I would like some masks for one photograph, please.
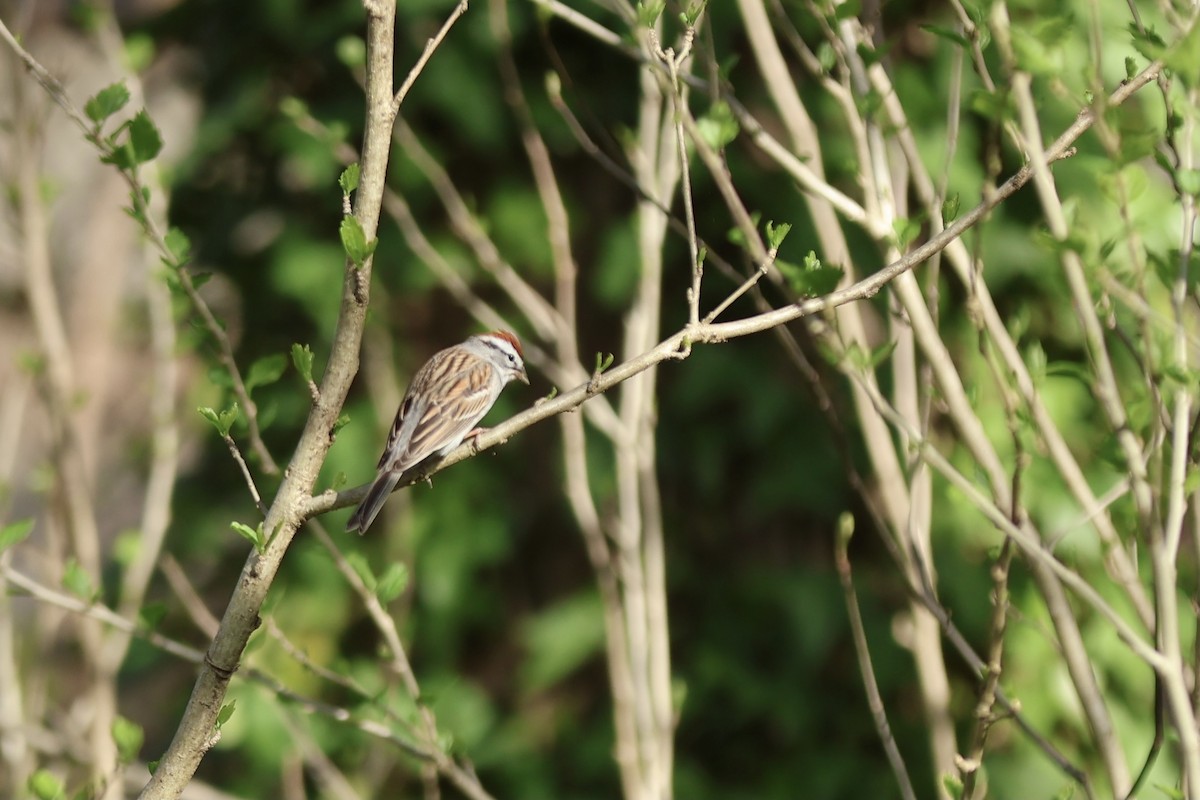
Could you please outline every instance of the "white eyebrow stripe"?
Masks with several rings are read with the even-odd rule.
[[[506,340],[495,336],[486,336],[482,339],[487,345],[515,359],[517,363],[523,363],[520,355],[512,344]]]

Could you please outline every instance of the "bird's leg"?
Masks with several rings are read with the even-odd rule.
[[[479,453],[478,442],[478,437],[489,430],[491,428],[481,427],[476,427],[465,435],[464,442],[470,442],[472,453],[474,455]]]

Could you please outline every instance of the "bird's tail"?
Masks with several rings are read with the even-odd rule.
[[[393,470],[386,470],[379,473],[370,487],[366,496],[357,508],[349,520],[347,526],[347,531],[356,531],[361,535],[365,533],[380,511],[401,477],[401,473]]]

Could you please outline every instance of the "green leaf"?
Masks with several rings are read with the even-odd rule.
[[[956,220],[960,210],[961,198],[959,193],[955,192],[946,198],[942,205],[942,218],[944,223],[948,223]]]
[[[1175,176],[1180,189],[1184,193],[1193,196],[1200,195],[1200,170],[1192,169],[1180,169],[1176,171]]]
[[[1002,122],[1011,117],[1011,111],[1006,93],[1002,92],[993,93],[978,89],[971,93],[968,100],[968,107],[974,112],[993,122]]]
[[[255,361],[248,370],[245,380],[245,386],[248,393],[261,386],[265,386],[278,381],[286,370],[287,358],[283,353],[263,357]]]
[[[790,231],[792,225],[788,223],[781,223],[777,225],[772,221],[769,220],[766,224],[766,231],[769,249],[777,249],[782,243]]]
[[[780,259],[776,259],[776,266],[794,292],[801,297],[815,297],[827,294],[835,289],[845,271],[839,267],[828,267],[823,265],[811,250],[806,257],[804,267]]]
[[[147,630],[156,630],[158,626],[165,617],[168,610],[166,604],[160,601],[147,603],[140,608],[138,612],[138,620],[140,625]]]
[[[232,716],[236,708],[236,699],[222,706],[218,714],[215,725],[216,729],[219,730],[227,723]]]
[[[575,594],[537,614],[522,626],[521,634],[528,654],[521,676],[521,683],[526,690],[538,691],[563,679],[602,652],[604,636],[603,611],[599,597],[594,591],[588,590]]]
[[[700,118],[697,122],[699,132],[704,141],[712,148],[716,150],[721,150],[734,140],[738,135],[740,128],[729,105],[722,100],[713,104],[705,115]]]
[[[153,36],[145,34],[138,34],[125,32],[124,54],[127,67],[134,75],[144,72],[153,61],[157,53]]]
[[[332,435],[336,436],[336,434],[350,422],[351,418],[348,413],[342,413],[335,422],[331,432]]]
[[[1026,347],[1026,356],[1025,360],[1034,386],[1039,386],[1043,383],[1047,373],[1047,358],[1040,341],[1033,341]]]
[[[163,238],[172,258],[171,266],[180,267],[187,263],[190,259],[191,245],[189,238],[178,227],[171,227]],[[197,279],[193,278],[194,284]]]
[[[1171,249],[1166,256],[1153,250],[1147,252],[1148,261],[1153,268],[1156,276],[1165,288],[1171,289],[1180,275],[1182,253],[1177,249]],[[1193,251],[1187,265],[1186,283],[1189,291],[1193,291],[1200,283],[1200,253]]]
[[[366,44],[360,36],[352,35],[347,35],[339,38],[335,44],[335,52],[338,59],[344,66],[350,69],[360,69],[366,64]]]
[[[112,546],[112,557],[114,562],[122,568],[126,568],[133,563],[142,549],[142,532],[136,529],[127,529],[119,533]]]
[[[730,242],[740,247],[744,248],[748,248],[748,242],[745,235],[740,226],[735,225],[727,232],[727,237]],[[757,211],[753,211],[749,215],[754,226],[757,227],[761,218],[761,212]]]
[[[157,770],[161,759],[155,759],[147,762],[147,766],[148,772],[153,776]]]
[[[1110,238],[1102,242],[1099,249],[1100,259],[1102,263],[1107,263],[1111,255],[1119,242],[1116,238]]]
[[[868,361],[868,365],[873,368],[877,367],[890,357],[898,344],[898,340],[893,339],[877,347],[872,349]]]
[[[837,62],[837,53],[827,41],[823,41],[818,45],[817,54],[818,60],[822,70],[826,74],[830,73]]]
[[[113,720],[112,729],[112,736],[117,748],[120,762],[126,764],[133,762],[138,756],[144,740],[144,732],[141,726],[119,715]]]
[[[1162,369],[1162,375],[1166,382],[1174,384],[1174,388],[1178,391],[1187,391],[1196,384],[1197,375],[1192,371],[1184,367],[1177,364],[1167,364]]]
[[[28,787],[33,796],[40,800],[58,800],[65,796],[65,785],[62,780],[52,773],[43,769],[39,769],[29,778]]]
[[[104,88],[86,102],[84,110],[88,118],[99,125],[109,117],[123,108],[129,102],[130,94],[123,81],[119,81]]]
[[[44,357],[37,353],[30,351],[26,351],[21,353],[18,359],[18,365],[22,371],[31,376],[38,376],[44,373],[46,366]]]
[[[339,232],[344,251],[355,265],[360,266],[374,253],[378,241],[367,242],[361,225],[358,219],[351,215],[346,215],[342,221]]]
[[[836,20],[841,21],[856,17],[861,13],[861,0],[847,0],[835,6],[834,15]]]
[[[963,785],[961,779],[956,775],[949,773],[942,775],[942,786],[951,797],[960,797],[963,792]]]
[[[1186,470],[1184,485],[1185,494],[1190,495],[1200,489],[1200,470],[1193,468]]]
[[[1050,377],[1065,377],[1074,379],[1090,391],[1093,385],[1092,373],[1088,367],[1078,362],[1066,361],[1055,361],[1047,364],[1045,368],[1045,376]]]
[[[306,103],[302,100],[294,96],[286,96],[281,99],[278,107],[281,114],[290,119],[295,120],[307,116],[309,112]]]
[[[1153,61],[1163,56],[1167,48],[1166,42],[1151,28],[1140,29],[1137,24],[1130,22],[1127,28],[1131,35],[1131,41],[1136,50],[1149,60]]]
[[[89,603],[95,600],[96,592],[91,577],[75,558],[71,557],[67,562],[62,579],[62,585],[66,590]]]
[[[134,116],[129,125],[129,141],[135,163],[140,164],[153,160],[161,151],[163,144],[159,131],[147,112],[143,109]]]
[[[961,47],[969,47],[970,43],[967,37],[955,30],[941,26],[930,24],[924,24],[919,27],[933,35],[951,42]]]
[[[880,112],[883,106],[883,95],[872,87],[864,95],[856,96],[855,102],[863,118],[874,120],[881,116]],[[861,46],[860,51],[865,50]]]
[[[688,696],[688,684],[684,679],[677,677],[673,677],[671,683],[671,703],[675,718],[682,718],[682,712]]]
[[[1132,57],[1127,56],[1124,61],[1126,76],[1127,79],[1132,79],[1137,75],[1138,69],[1136,60]]]
[[[256,528],[252,528],[244,524],[237,521],[231,521],[230,527],[254,546],[256,551],[261,555],[265,550],[266,543],[261,522]]]
[[[408,568],[403,562],[392,562],[378,579],[374,592],[382,604],[386,605],[400,596],[407,587],[409,579]]]
[[[220,428],[224,431],[223,435],[227,435],[233,424],[237,419],[240,413],[240,408],[236,400],[229,409],[222,411],[219,417]]]
[[[361,580],[368,590],[374,592],[378,586],[378,582],[367,561],[364,555],[357,551],[346,553],[346,560]]]
[[[101,162],[114,165],[120,170],[126,171],[136,166],[136,161],[132,147],[129,143],[119,143],[115,142],[116,134],[105,140],[111,150],[100,157]]]
[[[207,379],[215,386],[231,390],[233,387],[233,381],[228,371],[222,367],[213,365],[207,372]],[[202,321],[196,320],[193,324],[196,330],[200,331],[207,334],[207,330]]]
[[[1196,88],[1200,83],[1200,25],[1193,24],[1189,32],[1172,46],[1164,59],[1164,66],[1173,71],[1183,85],[1189,88]]]
[[[358,163],[353,163],[346,167],[339,177],[338,182],[344,195],[348,196],[358,188],[360,177],[360,167]]]
[[[893,220],[893,229],[895,234],[898,249],[905,252],[919,234],[921,228],[921,224],[919,220],[912,218],[907,218],[899,217]]]
[[[858,342],[852,342],[845,348],[844,355],[846,361],[860,371],[865,370],[869,362],[869,355]]]
[[[209,407],[200,407],[197,409],[200,414],[214,426],[223,438],[229,435],[229,431],[236,420],[240,412],[237,402],[235,401],[229,409],[218,413]]]
[[[34,526],[34,520],[30,518],[24,520],[20,520],[6,525],[0,529],[0,554],[25,540],[31,532]]]
[[[650,2],[639,2],[637,6],[637,14],[638,22],[641,27],[651,28],[655,26],[665,7],[665,0],[650,0]]]
[[[303,345],[294,342],[291,349],[291,355],[293,364],[300,375],[307,381],[312,381],[313,353],[307,344]]]

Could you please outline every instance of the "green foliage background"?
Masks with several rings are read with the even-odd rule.
[[[658,449],[667,539],[673,668],[679,699],[676,793],[682,799],[898,796],[866,706],[831,555],[837,515],[848,510],[860,520],[851,555],[878,678],[898,741],[917,786],[933,792],[924,722],[911,656],[897,643],[905,592],[846,479],[844,453],[864,467],[845,386],[812,346],[847,433],[840,437],[770,335],[706,349],[660,371]],[[561,492],[561,439],[550,422],[391,501],[400,512],[365,538],[333,534],[378,576],[394,563],[409,564],[411,584],[392,606],[439,721],[497,797],[602,799],[619,795],[600,607],[582,543]],[[171,220],[192,238],[197,266],[231,279],[245,309],[238,359],[244,366],[307,342],[321,370],[336,315],[342,256],[337,230],[342,208],[333,148],[296,125],[297,111],[306,109],[336,137],[356,145],[362,132],[362,96],[355,77],[364,13],[357,0],[183,3],[127,26],[131,46],[192,55],[181,79],[201,96],[204,109],[191,151],[170,171]],[[565,191],[581,278],[582,352],[620,352],[624,309],[637,279],[632,193],[582,151],[540,90],[546,73],[560,69],[568,99],[594,136],[615,143],[636,123],[636,66],[618,54],[514,1],[509,6],[517,63]],[[477,0],[425,69],[402,114],[463,190],[509,260],[546,292],[552,287],[545,221],[503,93],[484,0]],[[1053,249],[1039,230],[1037,199],[1028,191],[1003,206],[968,242],[985,257],[991,290],[1044,370],[1045,400],[1098,485],[1114,474],[1088,388],[1072,374],[1087,364]],[[310,655],[382,693],[376,633],[322,548],[301,534],[287,556],[268,613]],[[221,441],[211,436],[203,461],[179,483],[169,549],[185,565],[213,609],[222,608],[247,551],[228,520],[255,521],[256,513]],[[391,342],[402,381],[431,353],[477,329],[385,221],[380,234],[370,326]],[[1093,754],[1072,749],[1087,738],[1036,596],[1017,567],[1006,679],[1043,732],[1085,764]],[[952,45],[917,26],[947,22],[939,9],[904,1],[883,8],[889,64],[929,164],[943,159]],[[282,719],[298,713],[255,684],[234,681],[237,710],[198,776],[246,797],[268,797],[293,746]],[[998,537],[964,501],[938,483],[934,537],[943,599],[972,643],[986,636],[988,564]],[[1079,108],[1049,90],[1082,99],[1088,67],[1082,3],[1018,4],[1019,50],[1043,70],[1048,134],[1068,125]],[[147,732],[146,754],[164,749],[191,687],[192,669],[139,644],[124,668],[125,695]],[[1087,630],[1133,763],[1151,739],[1153,680],[1099,621]],[[790,180],[736,141],[727,152],[739,191],[764,218],[795,225],[780,257],[799,264],[813,244],[811,223]],[[1056,168],[1087,251],[1098,254],[1109,233],[1086,223],[1111,216],[1111,172],[1121,167],[1137,185],[1149,182],[1138,162],[1115,166],[1094,139],[1084,138],[1078,155]],[[987,764],[996,798],[1050,797],[1070,784],[1009,724],[995,728]],[[353,394],[321,487],[370,479],[386,425],[362,391]],[[397,147],[390,174],[432,242],[489,299],[504,303],[454,237],[431,190]],[[768,117],[769,97],[751,65],[734,3],[712,2],[704,35],[744,104]],[[976,400],[994,441],[1007,441],[1003,408],[992,394],[961,294],[948,284],[940,299],[944,333],[965,374],[980,381]],[[965,118],[949,183],[965,208],[979,201],[987,175],[981,154],[995,132],[983,96],[969,92],[974,110]],[[307,413],[308,393],[290,370],[283,380],[256,390],[272,452],[285,460]],[[424,0],[399,4],[397,63],[405,72],[453,4]],[[247,659],[302,693],[350,703],[259,634]],[[321,746],[349,773],[378,771],[363,735],[319,717],[305,718]],[[856,169],[834,107],[812,89],[831,180],[852,194]],[[736,264],[742,257],[724,235],[731,226],[706,174],[696,172],[700,232]],[[1027,503],[1050,520],[1074,512],[1053,472],[1035,458]],[[685,323],[686,244],[674,241],[663,309],[664,333]],[[1169,194],[1149,191],[1135,205],[1148,247],[1169,247]],[[1125,74],[1121,58],[1134,54],[1115,4],[1102,32],[1115,63],[1102,65],[1109,86]],[[544,375],[507,391],[491,418],[508,416],[551,390]],[[1094,541],[1075,535],[1060,549],[1084,573],[1102,572]],[[1116,122],[1129,131],[1162,129],[1155,106],[1133,101]],[[596,445],[591,472],[600,506],[614,502],[610,463]],[[954,676],[957,719],[969,721],[974,679],[963,665]],[[396,767],[387,780],[393,796],[416,796],[416,770]],[[860,274],[880,266],[879,251],[850,231]],[[227,406],[218,380],[196,388],[195,405]],[[801,3],[784,4],[804,36],[814,24]],[[163,624],[183,639],[196,637],[177,609]],[[705,288],[712,299],[733,286],[713,271]],[[1020,165],[1020,154],[1001,148],[1001,178]],[[191,345],[208,354],[208,342],[197,332]],[[327,520],[340,530],[346,511]]]

